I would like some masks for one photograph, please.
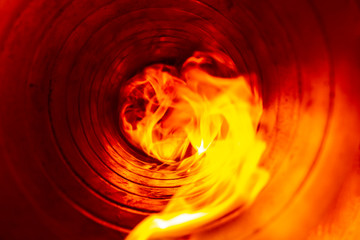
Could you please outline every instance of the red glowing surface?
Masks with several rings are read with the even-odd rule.
[[[134,228],[145,219],[165,210],[167,206],[175,207],[173,197],[193,181],[185,173],[180,176],[174,165],[193,155],[210,155],[213,140],[222,138],[202,134],[192,134],[187,146],[183,144],[189,136],[183,128],[194,115],[194,110],[168,117],[166,124],[181,141],[168,145],[174,138],[159,137],[163,141],[158,148],[148,148],[123,130],[121,114],[124,98],[121,91],[126,88],[128,81],[148,67],[160,64],[174,67],[178,72],[188,58],[197,52],[221,52],[231,58],[238,73],[225,78],[243,76],[250,89],[256,89],[261,97],[262,115],[258,120],[256,112],[252,115],[256,136],[267,145],[261,151],[261,161],[253,165],[266,170],[270,176],[265,186],[257,191],[256,196],[246,208],[226,208],[232,212],[189,227],[187,233],[182,227],[173,232],[185,234],[188,239],[295,239],[359,239],[359,131],[359,65],[360,61],[359,32],[360,13],[358,1],[323,0],[309,1],[231,1],[193,0],[136,2],[131,0],[93,1],[2,0],[0,4],[0,157],[0,239],[87,239],[125,239]],[[204,218],[203,211],[192,212],[186,211],[169,219],[160,218],[154,219],[160,230]],[[131,125],[135,122],[131,118],[143,117],[141,110],[138,116],[131,114],[125,117]],[[210,171],[224,175],[216,166],[210,165]],[[227,75],[215,75],[211,68],[205,71],[213,76],[223,78]],[[237,189],[241,185],[235,181],[229,189]]]

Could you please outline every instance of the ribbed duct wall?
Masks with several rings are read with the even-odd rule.
[[[359,222],[359,165],[360,49],[360,11],[358,1],[294,1],[202,0],[156,1],[104,0],[95,1],[0,0],[0,207],[0,239],[124,239],[128,232],[147,215],[162,210],[173,194],[187,180],[170,171],[155,173],[145,162],[153,161],[130,148],[119,127],[119,103],[122,97],[119,90],[128,79],[148,65],[160,62],[178,66],[195,51],[221,50],[233,59],[241,73],[256,75],[260,82],[264,105],[264,110],[259,129],[268,146],[262,158],[263,165],[272,173],[270,181],[252,206],[237,218],[223,224],[215,224],[205,231],[193,233],[190,239],[300,239],[326,239],[329,234],[340,239],[358,239],[360,234],[353,225]]]

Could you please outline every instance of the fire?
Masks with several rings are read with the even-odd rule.
[[[124,133],[132,144],[148,155],[162,162],[162,167],[176,168],[179,172],[186,172],[188,182],[179,188],[164,210],[145,219],[128,235],[127,240],[144,240],[150,238],[161,238],[188,234],[232,212],[239,212],[251,204],[267,183],[269,175],[267,171],[258,165],[266,145],[255,133],[262,113],[262,100],[256,87],[250,87],[249,78],[238,74],[235,65],[229,57],[220,53],[212,53],[196,52],[193,56],[186,60],[179,72],[175,67],[162,64],[156,64],[145,68],[143,72],[135,76],[123,90],[127,97],[122,106],[120,119]]]

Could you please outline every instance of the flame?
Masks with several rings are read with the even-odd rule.
[[[186,172],[189,181],[179,188],[164,210],[160,213],[149,216],[138,225],[128,236],[127,240],[144,240],[150,238],[177,236],[188,234],[232,212],[242,210],[249,206],[267,183],[269,175],[267,171],[258,165],[266,145],[255,133],[262,113],[262,100],[256,88],[251,88],[247,77],[238,74],[234,64],[230,58],[220,53],[212,53],[196,52],[193,56],[186,60],[179,72],[175,67],[162,64],[156,64],[148,67],[141,73],[135,76],[123,90],[127,97],[122,106],[121,115],[121,123],[125,134],[132,144],[150,156],[162,162],[164,166],[175,168],[180,172]]]

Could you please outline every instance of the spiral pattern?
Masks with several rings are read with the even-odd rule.
[[[359,23],[359,5],[321,1],[227,1],[205,0],[153,1],[107,0],[97,1],[65,0],[61,1],[35,0],[0,3],[0,9],[7,9],[0,24],[0,75],[1,127],[0,148],[4,193],[9,193],[1,199],[3,207],[10,206],[5,212],[3,227],[17,223],[18,228],[8,227],[0,235],[4,239],[42,238],[65,239],[122,239],[147,215],[161,211],[179,186],[186,184],[186,177],[180,177],[173,171],[156,171],[157,161],[134,150],[119,129],[119,115],[120,89],[126,81],[147,66],[158,62],[180,66],[194,51],[219,49],[231,57],[241,72],[257,78],[261,83],[264,111],[258,131],[268,145],[261,164],[271,172],[271,180],[252,207],[235,220],[225,225],[226,219],[220,221],[209,231],[193,234],[200,239],[258,239],[286,239],[297,231],[306,234],[331,204],[357,152],[357,138],[353,136],[357,128],[358,111],[349,111],[349,105],[358,107],[360,102],[356,93],[360,83],[350,80],[360,75],[356,67],[359,51],[353,26]],[[308,217],[288,217],[305,200],[309,208],[303,211],[315,220],[306,224]],[[288,220],[294,225],[274,236],[274,229]],[[347,159],[349,164],[343,164],[338,158]],[[324,203],[318,208],[319,197]],[[18,209],[19,214],[13,214],[13,209]],[[327,184],[319,180],[326,178]],[[348,144],[338,143],[345,140]]]

